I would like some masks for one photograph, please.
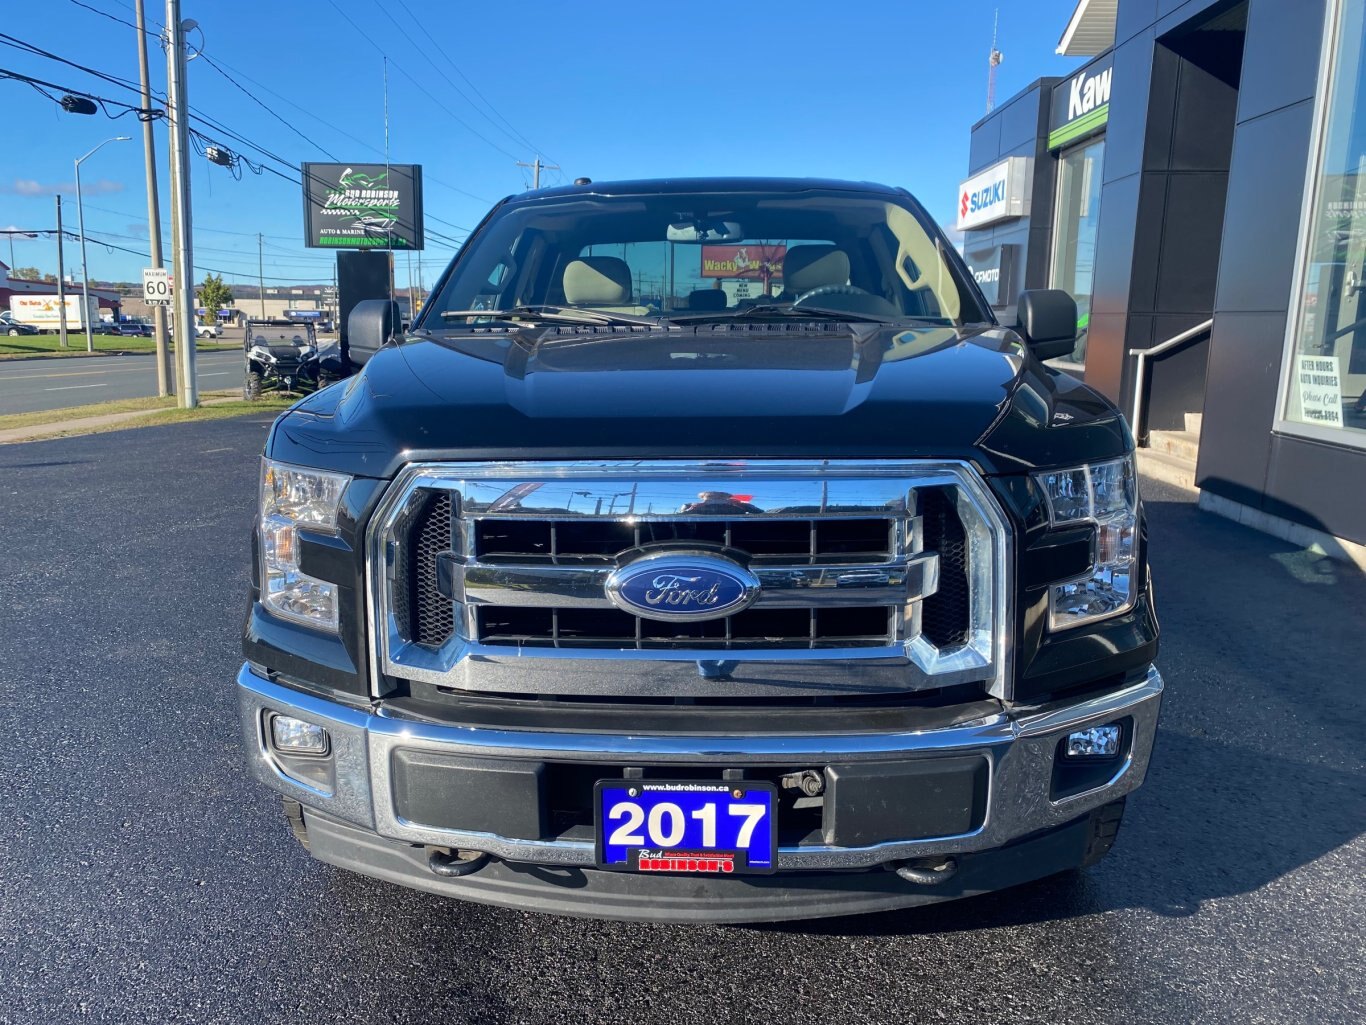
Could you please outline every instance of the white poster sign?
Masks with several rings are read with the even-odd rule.
[[[1297,358],[1296,383],[1304,422],[1332,427],[1343,427],[1342,387],[1338,356],[1302,355]]]

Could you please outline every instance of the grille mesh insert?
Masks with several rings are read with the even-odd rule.
[[[449,491],[431,490],[418,500],[409,534],[410,554],[404,575],[406,587],[396,585],[396,616],[400,624],[407,622],[409,639],[426,646],[437,647],[449,639],[454,631],[454,604],[439,592],[437,585],[437,557],[452,547],[452,501]],[[406,617],[398,616],[399,607],[406,606]]]
[[[926,638],[943,650],[966,642],[970,624],[970,598],[968,548],[966,535],[954,505],[954,495],[942,488],[931,488],[918,491],[919,509],[923,524],[925,550],[939,552],[939,586],[937,592],[922,602],[922,631]]]

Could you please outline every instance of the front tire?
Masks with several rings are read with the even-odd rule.
[[[261,398],[263,383],[262,373],[252,370],[247,370],[245,377],[243,394],[246,401],[256,401]]]

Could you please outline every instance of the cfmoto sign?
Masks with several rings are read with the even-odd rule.
[[[957,229],[962,230],[976,228],[1004,220],[1026,216],[1028,212],[1028,184],[1030,159],[1023,157],[1009,157],[963,182],[959,188]]]

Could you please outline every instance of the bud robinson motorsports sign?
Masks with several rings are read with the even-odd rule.
[[[421,165],[303,163],[302,168],[304,192],[306,246],[314,248],[420,250],[424,247],[422,209]]]

